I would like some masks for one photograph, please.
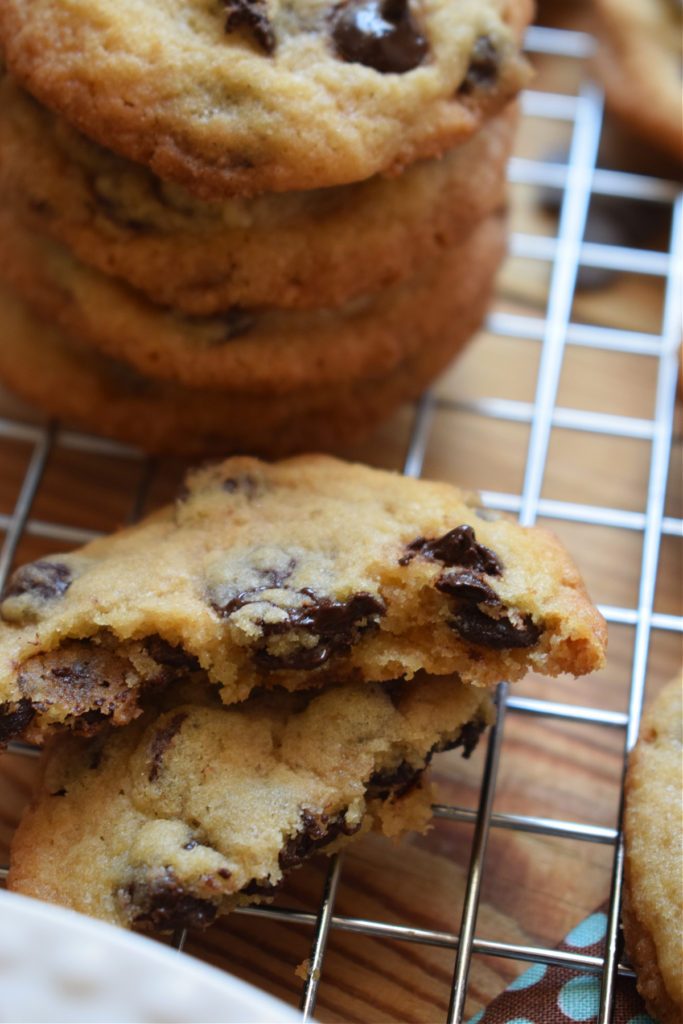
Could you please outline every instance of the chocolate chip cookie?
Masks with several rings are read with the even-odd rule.
[[[50,0],[4,0],[0,6],[0,39],[8,69],[24,88],[82,132],[112,150],[150,167],[159,177],[184,184],[204,199],[268,191],[310,189],[362,180],[380,172],[395,173],[418,158],[438,155],[472,135],[486,118],[500,110],[527,80],[527,69],[519,51],[520,35],[532,16],[530,0],[425,0],[419,3],[406,0],[292,0],[286,4],[271,0],[215,0],[201,4],[188,0],[118,0],[76,0],[57,6]]]
[[[500,214],[485,219],[461,245],[449,247],[411,278],[334,307],[306,310],[256,309],[233,307],[213,316],[191,317],[170,308],[157,306],[125,284],[77,260],[67,247],[23,227],[9,207],[0,208],[0,276],[44,318],[112,357],[130,363],[142,373],[199,388],[270,395],[355,382],[365,374],[378,377],[442,335],[461,337],[456,313],[488,288],[503,252],[504,228]]]
[[[598,75],[604,85],[608,107],[624,121],[630,129],[683,163],[683,133],[682,100],[683,93],[682,8],[680,0],[596,0],[597,28],[601,44],[595,64]]]
[[[181,187],[161,180],[144,166],[125,160],[84,137],[33,99],[7,76],[0,80],[0,191],[28,226],[69,246],[79,259],[132,284],[155,302],[194,315],[211,314],[235,307],[321,307],[338,305],[412,275],[447,247],[462,240],[503,202],[505,165],[516,120],[514,105],[487,121],[470,140],[438,160],[418,161],[395,177],[375,176],[368,180],[334,188],[203,202]]]
[[[626,845],[623,926],[628,956],[636,971],[638,989],[646,1003],[648,1011],[662,1024],[679,1024],[683,1014],[683,978],[680,970],[683,959],[683,826],[681,809],[683,797],[683,677],[679,676],[664,687],[644,713],[638,741],[629,758],[625,792],[624,832]]]
[[[148,710],[135,724],[90,738],[59,735],[44,753],[42,780],[13,840],[8,888],[131,928],[162,931],[205,926],[235,906],[268,900],[287,873],[320,850],[330,853],[373,827],[395,838],[409,829],[424,830],[431,815],[431,789],[422,775],[434,752],[460,746],[467,756],[493,715],[487,691],[464,685],[454,678],[418,676],[411,682],[339,685],[321,692],[261,694],[231,709],[198,695]]]
[[[0,602],[0,684],[4,735],[41,731],[65,722],[87,731],[112,715],[120,722],[135,716],[144,691],[165,686],[179,673],[202,669],[219,689],[225,704],[244,699],[257,685],[295,690],[344,681],[378,682],[412,677],[421,670],[434,674],[458,673],[465,682],[483,685],[520,678],[527,671],[582,674],[603,666],[606,639],[604,622],[587,595],[578,571],[557,539],[542,528],[522,528],[516,522],[482,512],[474,498],[447,484],[415,479],[319,455],[309,455],[271,464],[240,456],[190,472],[177,501],[136,525],[77,550],[19,568],[10,579]]]

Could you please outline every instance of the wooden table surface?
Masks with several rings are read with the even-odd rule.
[[[439,398],[424,462],[424,475],[487,491],[521,494],[530,425],[481,415],[462,405],[485,396],[531,404],[536,388],[541,343],[482,331],[436,386]],[[490,834],[477,927],[477,938],[552,947],[608,896],[612,866],[611,846],[494,828]],[[529,814],[612,828],[617,826],[623,761],[624,729],[507,713],[494,810],[498,813]],[[438,818],[429,832],[394,844],[371,835],[346,852],[336,906],[337,914],[458,933],[473,826]],[[367,937],[333,928],[321,980],[315,1017],[323,1022],[445,1021],[454,961],[453,949]],[[15,560],[24,561],[56,549],[54,538],[40,536],[40,522],[62,523],[83,532],[111,530],[134,515],[133,495],[149,465],[141,459],[93,453],[58,443],[50,455],[30,516],[33,526],[21,539]],[[553,429],[542,490],[543,498],[644,513],[651,453],[648,441],[558,428]],[[188,941],[187,950],[297,1005],[303,984],[296,968],[310,955],[311,925],[287,923],[236,913]],[[657,367],[653,357],[572,346],[565,353],[558,394],[558,406],[647,419],[653,417]],[[637,608],[643,532],[555,518],[549,524],[570,548],[598,605]],[[608,667],[587,680],[529,678],[514,687],[514,694],[626,712],[634,651],[634,625],[610,624]],[[663,285],[658,277],[622,273],[598,289],[576,293],[572,321],[660,333]],[[500,273],[494,310],[544,317],[548,301],[548,264],[509,257]],[[476,809],[485,751],[483,743],[468,762],[453,751],[434,759],[440,803]],[[0,861],[6,863],[9,840],[29,790],[34,761],[8,753],[0,759]],[[376,465],[402,468],[415,412],[406,407],[364,444],[343,453]],[[525,968],[520,961],[473,955],[466,1016],[474,1014]],[[662,538],[654,610],[681,616],[681,540],[673,535]],[[1,440],[0,513],[12,514],[32,450],[27,440]],[[681,632],[654,629],[649,646],[646,696],[652,696],[681,663]],[[322,855],[293,875],[275,905],[316,911],[328,863]],[[510,186],[511,228],[551,236],[556,229],[555,217],[539,206],[537,191],[525,186]],[[568,140],[569,125],[523,119],[516,154],[541,157]],[[538,57],[536,88],[575,92],[585,71],[582,61]],[[146,504],[153,507],[171,494],[183,467],[169,460],[155,464]],[[679,417],[666,502],[666,515],[681,518]],[[41,423],[40,415],[7,396],[1,396],[0,415]]]

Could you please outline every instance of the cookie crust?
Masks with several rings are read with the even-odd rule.
[[[337,185],[399,170],[418,158],[436,156],[472,135],[486,118],[502,108],[527,81],[527,68],[519,53],[519,38],[531,18],[530,0],[423,0],[405,9],[428,43],[428,54],[415,68],[401,72],[382,72],[363,63],[342,59],[331,44],[332,4],[318,0],[269,1],[265,8],[277,42],[271,53],[264,53],[248,31],[225,32],[223,6],[182,0],[122,0],[114,6],[102,0],[77,0],[55,6],[50,0],[4,0],[0,5],[0,33],[8,69],[27,90],[89,137],[120,154],[149,166],[161,178],[180,182],[202,198]],[[483,39],[490,55],[485,63],[478,54]]]

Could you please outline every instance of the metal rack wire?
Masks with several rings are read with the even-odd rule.
[[[527,424],[530,431],[522,493],[481,492],[486,505],[517,514],[524,525],[534,524],[539,516],[590,524],[600,528],[638,531],[643,537],[639,593],[635,607],[601,606],[608,623],[628,624],[635,630],[628,711],[624,713],[509,695],[504,684],[498,688],[498,722],[490,733],[478,809],[441,805],[434,808],[437,818],[470,823],[474,830],[463,912],[458,930],[448,933],[335,914],[335,898],[343,867],[342,856],[333,857],[318,914],[283,908],[248,908],[239,912],[302,924],[313,929],[310,964],[301,1002],[305,1020],[313,1014],[329,936],[333,929],[454,950],[455,960],[448,1023],[455,1024],[463,1019],[471,958],[478,954],[563,966],[602,976],[599,1022],[610,1021],[617,975],[630,973],[629,966],[618,961],[617,938],[624,849],[620,829],[532,816],[492,813],[505,721],[510,714],[546,717],[593,724],[622,733],[624,762],[637,737],[652,630],[683,634],[683,617],[653,610],[660,543],[663,536],[683,537],[683,520],[664,515],[673,423],[681,323],[681,287],[683,260],[683,202],[676,183],[596,167],[603,115],[602,92],[587,78],[575,96],[530,91],[523,96],[523,117],[565,121],[571,128],[571,143],[567,165],[519,158],[510,161],[510,182],[561,189],[562,200],[556,237],[515,233],[510,240],[511,254],[547,262],[552,270],[546,314],[542,319],[492,310],[486,327],[497,336],[537,341],[542,347],[533,403],[491,398],[459,403],[458,407],[475,415]],[[477,936],[477,912],[490,829],[506,829],[606,845],[614,851],[605,957],[485,940]],[[541,496],[550,439],[555,428],[639,439],[650,445],[648,493],[644,512],[553,500]],[[81,543],[92,538],[92,531],[31,518],[31,508],[49,456],[56,446],[139,461],[143,470],[130,517],[141,508],[155,465],[132,448],[50,426],[46,429],[6,418],[0,421],[0,437],[30,444],[32,452],[13,512],[0,518],[5,537],[0,556],[0,586],[4,581],[23,535],[45,537],[56,543]],[[647,419],[560,407],[557,401],[560,374],[566,349],[574,345],[650,356],[658,362],[654,415]],[[653,275],[664,280],[661,332],[651,334],[571,321],[578,266],[583,265]],[[584,242],[584,232],[590,199],[596,194],[663,203],[672,207],[672,226],[668,252],[657,252]],[[420,476],[430,442],[432,422],[443,401],[430,391],[418,402],[403,472]],[[593,40],[585,34],[534,27],[528,32],[527,49],[584,61],[593,51]],[[13,744],[14,753],[31,753],[22,744]]]

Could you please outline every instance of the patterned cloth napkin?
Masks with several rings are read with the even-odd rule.
[[[517,979],[487,1007],[472,1018],[469,1024],[571,1024],[575,1022],[595,1024],[599,1010],[601,989],[601,976],[560,967],[535,964]],[[607,925],[607,914],[601,909],[575,928],[558,947],[561,951],[580,952],[587,955],[602,956]],[[616,986],[612,1024],[658,1024],[646,1012],[642,1000],[636,991],[635,979],[619,976]]]

